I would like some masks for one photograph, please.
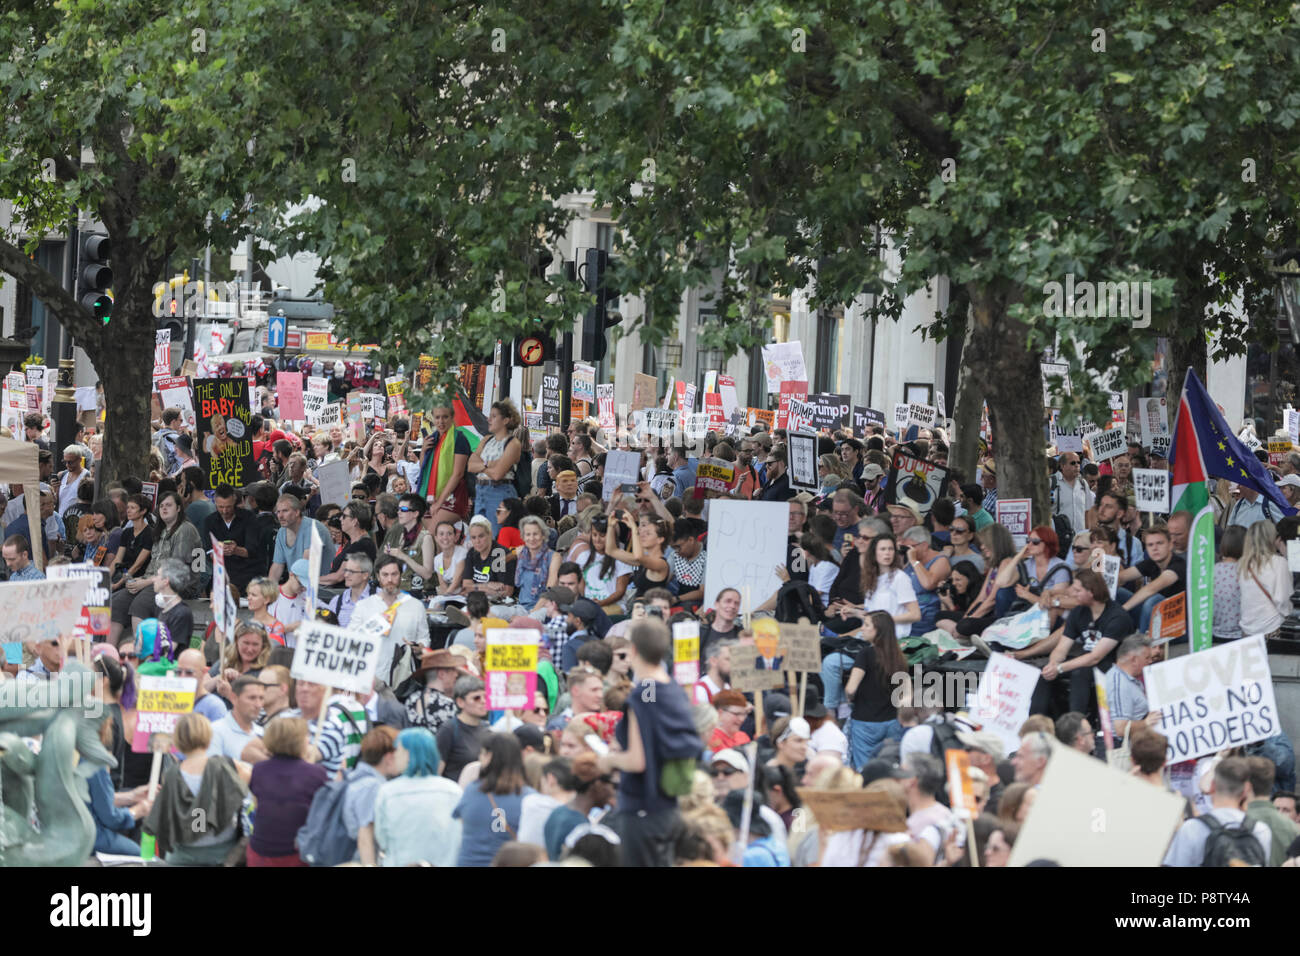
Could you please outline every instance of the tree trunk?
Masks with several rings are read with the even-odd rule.
[[[86,350],[104,387],[106,417],[99,481],[108,482],[132,476],[147,480],[151,441],[150,414],[153,362],[156,334],[151,299],[137,293],[129,292],[115,300],[113,317],[106,330],[101,355]]]
[[[950,438],[949,461],[951,466],[961,472],[966,481],[973,481],[978,460],[978,445],[984,395],[971,364],[973,323],[968,310],[961,364],[958,372],[959,380],[953,408],[953,434]]]
[[[1202,337],[1198,336],[1190,339],[1175,337],[1169,337],[1168,366],[1168,398],[1170,422],[1171,429],[1188,367],[1194,369],[1203,381],[1207,382],[1208,350],[1207,345]]]
[[[997,471],[998,499],[1029,498],[1034,502],[1032,512],[1035,524],[1050,524],[1050,499],[1048,493],[1044,430],[1045,412],[1042,397],[1040,357],[1028,349],[1028,326],[1007,316],[1008,295],[998,290],[976,285],[970,288],[971,306],[970,338],[963,364],[980,381],[988,407]]]

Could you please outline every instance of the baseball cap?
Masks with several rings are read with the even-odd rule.
[[[746,758],[735,749],[729,748],[718,751],[714,754],[710,763],[713,764],[722,763],[726,764],[734,769],[744,773],[748,773],[749,767]]]
[[[513,732],[521,747],[522,748],[532,747],[537,751],[542,753],[545,749],[545,740],[542,731],[533,725],[523,724],[515,728]]]
[[[792,717],[784,731],[776,741],[778,743],[787,738],[792,736],[801,739],[811,739],[811,729],[807,721],[801,717]]]
[[[595,622],[599,614],[599,607],[593,602],[584,598],[579,598],[569,603],[560,606],[560,610],[567,614],[573,614],[585,623]]]
[[[863,468],[862,475],[862,480],[867,481],[871,481],[884,475],[884,469],[876,463],[869,463]]]
[[[570,588],[562,586],[556,586],[545,589],[541,595],[541,599],[553,601],[562,611],[567,605],[571,605],[576,601],[576,596]]]
[[[867,762],[863,767],[861,773],[863,787],[876,780],[888,778],[895,779],[906,779],[915,776],[897,764],[887,760],[879,759],[874,759]]]
[[[790,715],[792,708],[790,699],[787,695],[780,693],[769,693],[764,696],[763,701],[765,712],[773,719]]]
[[[290,569],[290,573],[297,577],[301,583],[305,583],[309,580],[310,574],[310,565],[306,559],[300,558],[291,565]]]
[[[1300,487],[1300,476],[1293,474],[1288,474],[1279,479],[1276,483],[1279,488],[1289,486],[1296,487]]]

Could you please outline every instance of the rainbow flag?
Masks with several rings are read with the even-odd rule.
[[[463,389],[458,387],[453,403],[455,418],[455,427],[445,434],[439,436],[434,448],[423,455],[416,493],[427,499],[441,500],[445,497],[454,471],[455,441],[457,434],[464,435],[473,451],[488,432],[486,419],[468,397]],[[421,432],[422,440],[435,433],[432,427],[431,416],[426,415],[422,421]]]

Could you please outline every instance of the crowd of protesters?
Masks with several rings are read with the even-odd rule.
[[[31,549],[43,547],[47,563],[86,562],[110,570],[112,632],[93,660],[109,708],[102,736],[119,763],[91,781],[97,852],[134,854],[146,835],[169,864],[298,866],[322,860],[306,851],[332,836],[346,848],[333,862],[369,865],[970,865],[969,832],[981,865],[1005,865],[1055,747],[1104,756],[1092,668],[1106,671],[1111,721],[1129,736],[1135,777],[1171,787],[1158,720],[1147,708],[1142,671],[1170,651],[1147,634],[1155,605],[1186,588],[1187,515],[1155,517],[1134,510],[1131,469],[1168,465],[1136,444],[1100,467],[1079,453],[1048,450],[1053,522],[1030,529],[1021,547],[997,520],[997,461],[984,454],[974,475],[952,469],[942,429],[896,439],[881,429],[820,437],[817,494],[792,490],[783,430],[707,434],[700,448],[646,446],[636,490],[603,491],[606,452],[630,446],[587,420],[533,442],[510,401],[494,403],[477,445],[454,432],[452,408],[436,408],[426,437],[399,417],[358,443],[337,427],[300,433],[260,414],[250,425],[259,480],[244,487],[208,486],[180,409],[163,411],[148,475],[95,489],[92,445],[69,444],[56,475],[51,453],[41,450],[41,534],[28,527],[21,486],[8,487],[4,555],[10,581],[40,578]],[[948,636],[976,658],[1004,649],[985,632],[1035,604],[1050,617],[1050,636],[1009,654],[1042,669],[1031,720],[1014,754],[959,710],[910,706],[891,691],[916,662],[940,657],[928,635]],[[1167,865],[1201,865],[1211,827],[1193,818],[1252,825],[1266,865],[1289,864],[1299,852],[1292,743],[1283,734],[1199,764]],[[1222,484],[1212,489],[1218,530],[1214,642],[1280,633],[1293,589],[1284,549],[1298,522],[1270,512],[1255,492]],[[735,590],[704,594],[710,492],[695,494],[695,470],[702,455],[734,465],[733,499],[789,503],[789,540],[780,593],[754,608]],[[388,612],[391,624],[370,694],[338,693],[290,676],[297,631],[311,617],[348,627]],[[754,618],[812,616],[821,627],[823,663],[797,708],[793,686],[754,695],[730,688],[732,668],[754,641]],[[172,672],[197,679],[197,704],[178,724],[157,796],[147,794],[150,756],[130,753],[138,675]],[[505,624],[538,632],[538,686],[532,708],[490,712],[484,680],[487,631]],[[882,792],[907,826],[897,831],[819,829],[799,790]],[[894,450],[948,469],[948,493],[923,505],[890,486]],[[219,542],[241,620],[223,644],[207,624],[213,540]],[[969,751],[978,812],[969,831],[950,810],[942,754],[953,747]],[[673,683],[669,625],[699,621],[700,679],[686,688]],[[4,671],[19,680],[47,679],[66,663],[67,642],[51,641]],[[322,502],[318,467],[346,460],[353,482],[347,502]],[[450,478],[420,494],[426,458],[440,448],[451,458]],[[1300,456],[1288,454],[1274,476],[1289,501],[1300,499]],[[316,607],[305,606],[312,528],[323,540]],[[1122,568],[1113,594],[1100,572],[1104,556],[1118,556]],[[208,826],[197,833],[186,823],[201,806]],[[35,416],[27,437],[38,441],[45,423]]]

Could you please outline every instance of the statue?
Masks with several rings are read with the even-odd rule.
[[[116,761],[100,742],[99,727],[105,704],[94,695],[94,675],[77,660],[69,660],[62,671],[48,681],[0,684],[0,866],[80,866],[91,857],[96,829],[87,804],[89,797],[87,779],[102,767],[115,768]],[[33,754],[20,738],[41,736],[40,754]],[[33,805],[40,830],[31,826]]]

